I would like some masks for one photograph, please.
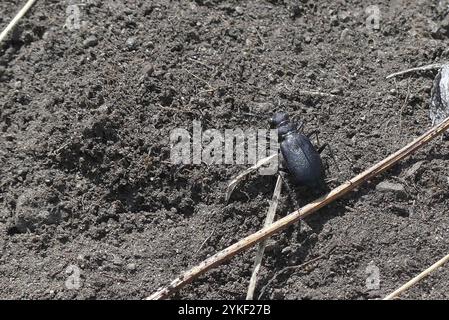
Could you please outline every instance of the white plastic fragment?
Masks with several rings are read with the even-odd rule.
[[[431,94],[430,113],[430,117],[432,121],[432,126],[438,125],[445,119],[449,116],[449,65],[445,63],[440,70],[435,79]]]

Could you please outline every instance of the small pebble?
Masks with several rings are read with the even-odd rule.
[[[101,105],[101,106],[97,108],[97,112],[102,113],[109,113],[110,110],[109,105],[105,104]]]
[[[338,19],[342,22],[348,22],[350,19],[350,13],[345,11],[340,11],[337,15]]]
[[[147,76],[151,76],[153,74],[154,70],[154,66],[151,64],[147,64],[143,69],[144,74]]]
[[[98,44],[98,40],[96,36],[92,35],[90,36],[84,40],[83,45],[86,48],[96,46]]]
[[[346,28],[343,30],[342,31],[340,35],[340,40],[343,41],[347,40],[350,36],[350,30],[347,28]]]
[[[424,161],[419,161],[415,163],[411,168],[407,170],[405,174],[405,178],[414,177],[415,175],[421,167],[423,165]]]
[[[402,184],[385,181],[380,183],[376,186],[376,190],[383,192],[392,192],[398,194],[405,194],[406,192],[404,187]]]
[[[138,268],[137,267],[135,263],[129,263],[128,265],[127,263],[126,269],[130,271],[134,271]]]
[[[334,88],[330,93],[334,95],[339,95],[343,94],[343,90],[340,88]]]
[[[137,38],[135,37],[131,37],[126,40],[126,45],[128,49],[133,50],[137,48]]]
[[[117,256],[114,256],[112,262],[113,264],[118,266],[122,265],[122,261],[123,262],[121,258]]]
[[[153,42],[149,41],[149,42],[144,43],[144,47],[147,49],[151,50],[152,48],[153,50],[155,46]]]

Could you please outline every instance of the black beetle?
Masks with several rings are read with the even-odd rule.
[[[273,127],[277,128],[280,141],[280,146],[281,152],[292,181],[295,185],[316,188],[324,185],[324,178],[325,174],[322,161],[320,155],[321,150],[317,151],[307,136],[299,132],[290,122],[288,114],[282,112],[278,112],[273,115],[270,122]]]

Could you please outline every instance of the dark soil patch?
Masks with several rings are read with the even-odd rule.
[[[385,76],[398,70],[448,60],[447,1],[377,1],[381,12],[380,31],[366,28],[366,1],[221,1],[207,0],[185,1],[88,1],[80,9],[83,24],[77,31],[66,27],[68,1],[38,1],[19,25],[11,40],[1,44],[0,58],[0,298],[104,299],[143,298],[189,267],[261,227],[275,181],[273,176],[258,177],[241,186],[227,205],[222,194],[229,179],[247,166],[207,165],[175,166],[170,163],[169,133],[176,128],[191,129],[193,120],[201,121],[204,128],[267,128],[270,112],[281,108],[305,123],[306,132],[319,127],[321,140],[331,143],[341,171],[329,162],[333,187],[390,154],[428,128],[430,92],[435,72],[426,72],[386,81]],[[301,264],[333,249],[330,255],[303,269],[290,269],[272,281],[262,298],[285,299],[365,299],[382,297],[446,254],[449,243],[448,141],[438,140],[368,185],[307,219],[308,227],[294,227],[274,237],[267,252],[257,292],[283,268]],[[245,297],[254,257],[253,249],[210,272],[181,291],[175,298],[204,298],[233,299]],[[445,267],[410,290],[404,298],[448,299],[449,270]],[[382,178],[405,185],[407,196],[376,191],[374,187]],[[23,1],[1,1],[0,27],[4,28]],[[366,288],[367,267],[374,264],[380,270],[380,289],[370,290]],[[81,287],[76,290],[66,288],[68,266],[80,267]],[[299,96],[298,90],[333,92],[335,97]],[[285,194],[278,215],[284,215],[292,209]],[[418,171],[407,177],[407,172],[418,160],[423,162]],[[298,201],[305,203],[311,195],[298,193]]]

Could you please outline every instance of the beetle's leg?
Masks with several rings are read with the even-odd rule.
[[[326,147],[330,148],[328,144],[329,143],[326,143],[324,144],[317,149],[317,152],[320,154],[323,152]]]
[[[294,208],[293,210],[298,210],[296,209],[300,208],[299,204],[296,198],[296,194],[292,189],[288,180],[286,176],[287,172],[285,171],[279,170],[279,174],[282,179],[284,183],[282,184],[284,185],[287,192],[287,196],[291,203],[293,204]],[[297,238],[298,234],[298,233],[294,231],[298,230],[296,228],[294,229],[289,229],[296,234],[295,238]],[[301,229],[301,220],[299,220],[298,223],[298,229]]]
[[[310,132],[306,135],[306,136],[310,138],[310,136],[315,135],[317,140],[317,144],[318,148],[317,151],[320,155],[324,150],[326,148],[330,149],[329,150],[329,152],[336,166],[338,171],[340,172],[340,169],[337,162],[332,149],[328,143],[324,143],[323,145],[320,145],[319,136],[319,130],[314,130]]]
[[[293,203],[295,210],[299,208],[300,207],[298,202],[295,196],[294,196],[295,194],[291,187],[287,178],[286,177],[287,172],[279,170],[279,174],[281,177],[284,183],[284,185],[287,191],[288,196],[291,202],[293,202]]]
[[[283,171],[285,173],[287,167],[286,162],[283,156],[282,152],[280,152],[279,155],[279,172]]]
[[[322,159],[324,167],[325,173],[326,171],[326,176],[328,176],[332,173],[330,171],[330,166],[328,160],[328,158],[326,157]]]
[[[324,151],[325,148],[328,148],[329,150],[330,155],[332,158],[336,166],[338,171],[340,172],[340,169],[338,163],[335,158],[334,153],[332,149],[328,143],[326,143],[319,147],[320,148],[316,151],[320,154]]]
[[[310,132],[305,135],[309,138],[313,135],[315,135],[317,142],[317,146],[321,149],[319,138],[319,132],[321,131],[317,130],[314,130]]]
[[[286,176],[287,172],[282,170],[279,170],[279,174],[281,177],[284,183],[285,188],[287,192],[287,196],[294,207],[293,210],[297,210],[301,207],[296,197],[296,192],[291,188],[291,184]],[[298,240],[300,236],[302,230],[309,231],[313,229],[311,227],[305,220],[301,219],[297,222],[297,227],[292,230],[293,234],[293,238],[297,239]]]

